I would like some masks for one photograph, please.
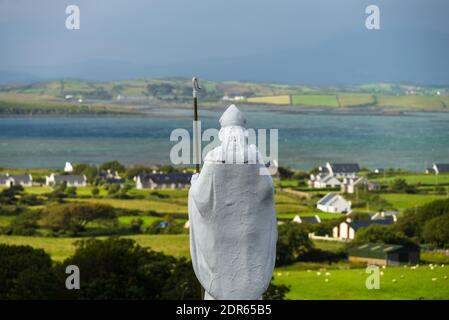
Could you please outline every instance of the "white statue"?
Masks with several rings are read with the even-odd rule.
[[[246,122],[242,113],[232,104],[220,118],[221,129],[218,136],[222,144],[208,153],[200,174],[194,175],[189,193],[190,249],[194,271],[205,291],[205,299],[212,300],[260,299],[270,283],[275,263],[277,234],[277,227],[274,200],[274,188],[272,178],[267,172],[263,161],[259,161],[257,149],[253,144],[248,147],[245,126]]]

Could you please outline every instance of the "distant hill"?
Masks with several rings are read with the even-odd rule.
[[[449,111],[449,88],[445,87],[424,86],[382,83],[350,86],[322,86],[296,85],[227,81],[220,82],[201,79],[201,99],[205,102],[216,103],[223,102],[260,105],[285,105],[311,107],[328,107],[337,108],[360,107],[438,110]],[[3,113],[14,113],[21,101],[26,105],[39,103],[39,105],[51,104],[68,105],[74,113],[73,106],[99,106],[103,108],[94,111],[102,113],[108,110],[120,111],[120,106],[128,105],[153,105],[162,104],[179,105],[190,103],[192,94],[191,80],[183,77],[167,77],[165,78],[145,78],[119,81],[103,82],[92,82],[72,79],[45,81],[21,85],[0,85],[0,107]],[[93,108],[84,108],[84,112]],[[50,108],[53,112],[58,109]]]

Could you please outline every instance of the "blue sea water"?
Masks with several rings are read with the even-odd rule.
[[[340,162],[357,162],[363,167],[401,168],[420,171],[434,162],[449,162],[449,113],[420,113],[397,115],[368,115],[312,112],[308,113],[295,113],[275,111],[246,111],[248,127],[269,129],[274,128],[279,130],[279,165],[297,168],[309,169],[329,161]],[[176,143],[169,140],[171,131],[176,128],[185,128],[191,131],[192,123],[188,112],[181,110],[165,117],[50,117],[0,118],[0,167],[9,168],[63,168],[65,161],[97,164],[110,159],[116,159],[126,164],[154,164],[169,163],[170,148]],[[203,128],[218,127],[219,112],[214,111],[202,111]]]

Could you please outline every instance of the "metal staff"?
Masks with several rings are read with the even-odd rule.
[[[200,139],[198,129],[198,97],[197,99],[198,94],[201,89],[199,85],[197,77],[193,77],[192,80],[193,97],[194,119],[194,138],[197,137],[194,140],[194,146],[195,158],[198,162],[199,158],[199,143]],[[200,294],[201,299],[204,299],[205,293],[205,291],[201,284],[200,287],[201,287]],[[200,172],[200,164],[196,162],[195,168],[195,172],[198,173]]]
[[[193,96],[194,118],[194,137],[196,133],[196,138],[194,142],[194,146],[195,158],[199,163],[200,156],[199,158],[199,151],[198,120],[198,97],[197,99],[198,94],[201,89],[199,85],[198,80],[195,76],[192,80]],[[200,165],[196,162],[195,171],[197,173],[199,173],[200,169]]]

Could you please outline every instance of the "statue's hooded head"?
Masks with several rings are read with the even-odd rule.
[[[222,143],[222,159],[227,159],[226,162],[235,162],[244,161],[245,155],[245,151],[247,147],[247,141],[248,133],[245,128],[246,120],[243,115],[243,113],[234,105],[230,105],[219,120],[221,127],[219,134],[219,139]]]
[[[234,126],[245,127],[246,121],[242,113],[236,106],[232,104],[227,109],[223,114],[219,120],[220,124],[222,128],[229,126]]]

